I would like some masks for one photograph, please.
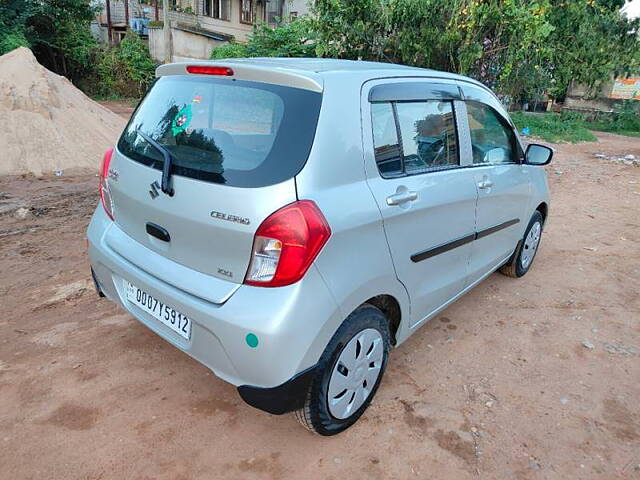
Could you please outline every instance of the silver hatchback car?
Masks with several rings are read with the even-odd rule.
[[[234,385],[246,403],[275,415],[294,411],[305,427],[326,436],[348,428],[362,415],[380,384],[391,347],[400,345],[424,323],[496,270],[517,278],[525,274],[533,263],[549,208],[549,195],[544,168],[553,155],[549,148],[531,144],[525,150],[508,115],[494,94],[475,80],[452,74],[388,64],[322,59],[255,59],[169,64],[158,67],[156,81],[134,113],[116,147],[105,154],[100,181],[101,201],[88,228],[89,254],[97,291],[124,308],[150,329],[212,370],[217,376]]]

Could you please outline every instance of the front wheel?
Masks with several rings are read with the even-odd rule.
[[[542,231],[543,219],[542,215],[539,211],[535,211],[524,234],[523,239],[519,242],[515,252],[508,262],[500,268],[500,272],[508,276],[515,277],[521,277],[527,273],[532,264],[538,249],[540,243]]]
[[[376,392],[385,370],[390,348],[390,336],[388,323],[383,313],[372,305],[363,305],[354,311],[343,323],[334,335],[322,354],[316,375],[308,391],[304,407],[294,413],[303,426],[316,433],[327,436],[339,433],[354,424],[367,408]]]

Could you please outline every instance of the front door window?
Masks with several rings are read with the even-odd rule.
[[[490,164],[517,163],[517,141],[511,128],[506,123],[490,106],[480,103],[467,101],[468,120],[471,138],[474,164]]]

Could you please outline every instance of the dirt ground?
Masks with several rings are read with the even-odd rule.
[[[640,478],[640,169],[593,157],[595,153],[640,155],[640,139],[601,134],[599,143],[560,146],[548,172],[553,196],[550,217],[535,264],[526,277],[516,280],[495,274],[433,320],[393,353],[382,385],[370,409],[354,427],[337,437],[323,438],[303,430],[292,416],[270,416],[244,404],[233,388],[105,300],[97,297],[91,285],[83,233],[97,200],[97,177],[90,175],[52,177],[0,177],[0,423],[0,479],[321,479],[366,478],[423,479],[499,478],[503,479]]]

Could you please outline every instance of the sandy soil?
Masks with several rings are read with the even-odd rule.
[[[291,416],[273,417],[246,406],[231,387],[92,291],[84,242],[84,230],[96,201],[96,177],[0,177],[0,304],[0,479],[323,479],[362,478],[425,479],[503,478],[507,479],[640,478],[640,169],[594,158],[593,153],[640,155],[640,140],[604,134],[598,143],[559,146],[555,160],[548,170],[554,203],[535,267],[519,281],[496,274],[436,318],[392,354],[386,375],[373,405],[356,426],[338,437],[322,438],[304,431]]]
[[[52,174],[57,170],[64,170],[68,174],[71,169],[91,169],[102,157],[104,151],[116,141],[125,124],[122,117],[93,101],[67,79],[52,72],[41,66],[28,48],[20,47],[0,57],[0,118],[4,119],[0,133],[0,143],[2,150],[0,157],[0,174]]]

